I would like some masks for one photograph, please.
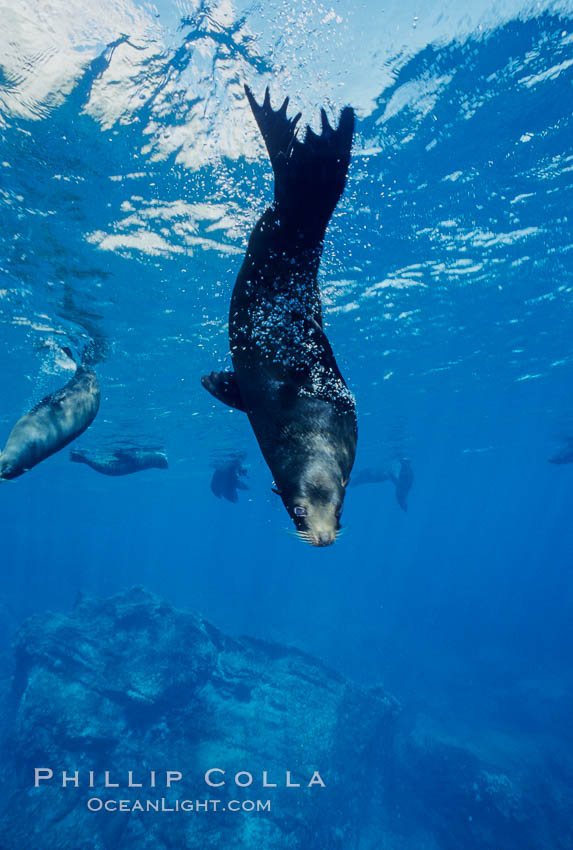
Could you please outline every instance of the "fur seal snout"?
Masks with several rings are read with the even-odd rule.
[[[341,469],[330,460],[314,454],[315,460],[300,471],[300,476],[295,478],[299,486],[288,495],[281,493],[284,503],[292,517],[300,538],[316,546],[327,546],[334,542],[340,527],[340,520],[344,498],[344,488]]]

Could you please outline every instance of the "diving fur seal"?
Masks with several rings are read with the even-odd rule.
[[[398,460],[399,468],[394,464],[389,467],[375,468],[366,468],[358,470],[353,476],[350,486],[357,486],[370,483],[381,483],[387,480],[391,480],[395,487],[396,498],[399,505],[406,513],[408,509],[408,495],[413,483],[414,477],[411,462],[408,458],[402,458]]]
[[[85,464],[100,473],[109,476],[122,476],[153,468],[159,468],[164,469],[168,468],[168,461],[164,452],[153,449],[129,448],[121,448],[108,453],[92,453],[79,449],[70,449],[70,461]]]
[[[566,444],[562,447],[558,453],[550,458],[548,461],[554,464],[562,464],[573,463],[573,437],[567,439]]]
[[[83,433],[91,423],[98,412],[100,400],[100,393],[97,377],[93,371],[83,359],[81,364],[76,364],[76,373],[66,385],[43,399],[16,423],[0,456],[0,479],[10,480],[17,477],[67,445]],[[70,350],[66,347],[63,352],[75,362]]]
[[[238,490],[249,490],[248,485],[244,483],[241,479],[247,475],[247,471],[243,464],[245,457],[245,453],[239,453],[227,459],[214,464],[214,472],[211,481],[211,490],[218,499],[223,498],[233,503],[238,503]]]
[[[246,412],[281,499],[294,522],[299,536],[318,547],[333,543],[339,529],[344,495],[356,453],[357,427],[354,399],[343,379],[323,327],[321,301],[317,278],[326,228],[346,183],[354,126],[353,108],[344,107],[336,130],[331,127],[322,109],[320,136],[307,127],[303,142],[295,136],[300,115],[287,118],[288,97],[277,111],[272,109],[268,87],[262,105],[257,103],[247,85],[245,91],[268,152],[274,174],[274,202],[259,219],[249,239],[247,251],[232,294],[229,318],[229,336],[233,370],[202,377],[203,386],[224,404]]]

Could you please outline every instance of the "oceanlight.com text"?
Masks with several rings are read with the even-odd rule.
[[[87,799],[86,807],[93,812],[177,812],[190,813],[213,812],[271,812],[271,800],[235,800],[225,801],[213,799],[205,800],[196,800],[184,799],[169,800],[165,798],[153,799],[104,799],[97,797]]]

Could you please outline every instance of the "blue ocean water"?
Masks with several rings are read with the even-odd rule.
[[[148,5],[127,1],[84,8],[58,3],[35,15],[20,3],[7,15],[8,42],[0,61],[0,230],[1,440],[21,414],[72,376],[61,346],[98,343],[102,401],[99,416],[77,444],[88,451],[129,444],[164,447],[170,467],[115,479],[69,462],[67,448],[1,490],[3,600],[12,617],[72,605],[79,591],[103,596],[138,583],[180,606],[198,610],[225,631],[272,639],[302,648],[358,682],[383,683],[413,712],[420,711],[482,751],[516,747],[537,733],[549,752],[571,745],[566,708],[572,704],[573,466],[547,463],[573,433],[572,117],[573,35],[570,3],[457,5],[335,2],[171,3]],[[415,477],[406,514],[399,509],[391,482],[348,490],[342,521],[344,533],[329,549],[315,549],[296,540],[245,416],[216,402],[201,388],[200,375],[229,365],[227,321],[229,299],[251,228],[272,197],[272,172],[242,90],[246,81],[259,99],[268,84],[275,106],[286,96],[316,129],[321,104],[334,120],[346,103],[356,107],[358,123],[347,187],[328,230],[320,274],[328,336],[357,403],[359,436],[356,470],[411,457]],[[213,462],[245,451],[249,487],[235,504],[216,499],[210,489]],[[523,693],[544,694],[543,709],[530,707]]]

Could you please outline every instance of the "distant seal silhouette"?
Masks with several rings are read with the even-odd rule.
[[[70,449],[70,461],[85,464],[99,473],[110,476],[122,476],[153,468],[159,468],[164,469],[168,468],[168,462],[165,453],[158,450],[134,448],[119,448],[110,453],[92,453],[79,449]]]
[[[381,483],[387,480],[391,480],[395,486],[396,498],[400,507],[406,512],[408,509],[408,495],[413,483],[414,477],[411,462],[408,458],[401,458],[399,461],[399,467],[396,471],[393,467],[367,468],[359,470],[353,475],[351,482],[351,486],[357,486],[370,483]]]
[[[16,478],[51,455],[63,448],[83,433],[93,421],[98,411],[100,402],[100,392],[97,378],[94,372],[87,364],[87,359],[85,354],[82,363],[76,366],[76,373],[65,386],[44,398],[29,412],[16,423],[0,456],[0,479],[10,480]],[[75,362],[73,355],[66,347],[63,352]]]
[[[238,490],[249,490],[248,486],[240,479],[248,473],[243,464],[246,454],[240,453],[228,459],[215,464],[214,472],[211,481],[211,490],[218,499],[223,498],[233,503],[238,503]]]
[[[408,495],[412,486],[414,478],[411,462],[408,458],[403,458],[399,460],[400,468],[397,476],[393,475],[392,478],[396,488],[396,497],[399,505],[406,513],[408,509]]]
[[[573,438],[568,438],[566,443],[557,454],[550,458],[549,461],[554,464],[564,464],[573,463]]]
[[[288,97],[277,111],[272,110],[268,88],[262,105],[257,104],[248,86],[244,89],[267,148],[275,178],[274,202],[255,225],[232,295],[229,318],[229,334],[233,371],[213,373],[201,379],[205,388],[225,404],[246,412],[279,494],[301,537],[317,547],[332,544],[338,531],[346,487],[355,457],[357,437],[355,402],[344,381],[323,328],[321,302],[317,276],[326,228],[345,185],[354,128],[353,108],[343,108],[337,129],[333,129],[321,109],[322,134],[317,135],[308,126],[303,142],[295,136],[300,114],[287,119]]]

